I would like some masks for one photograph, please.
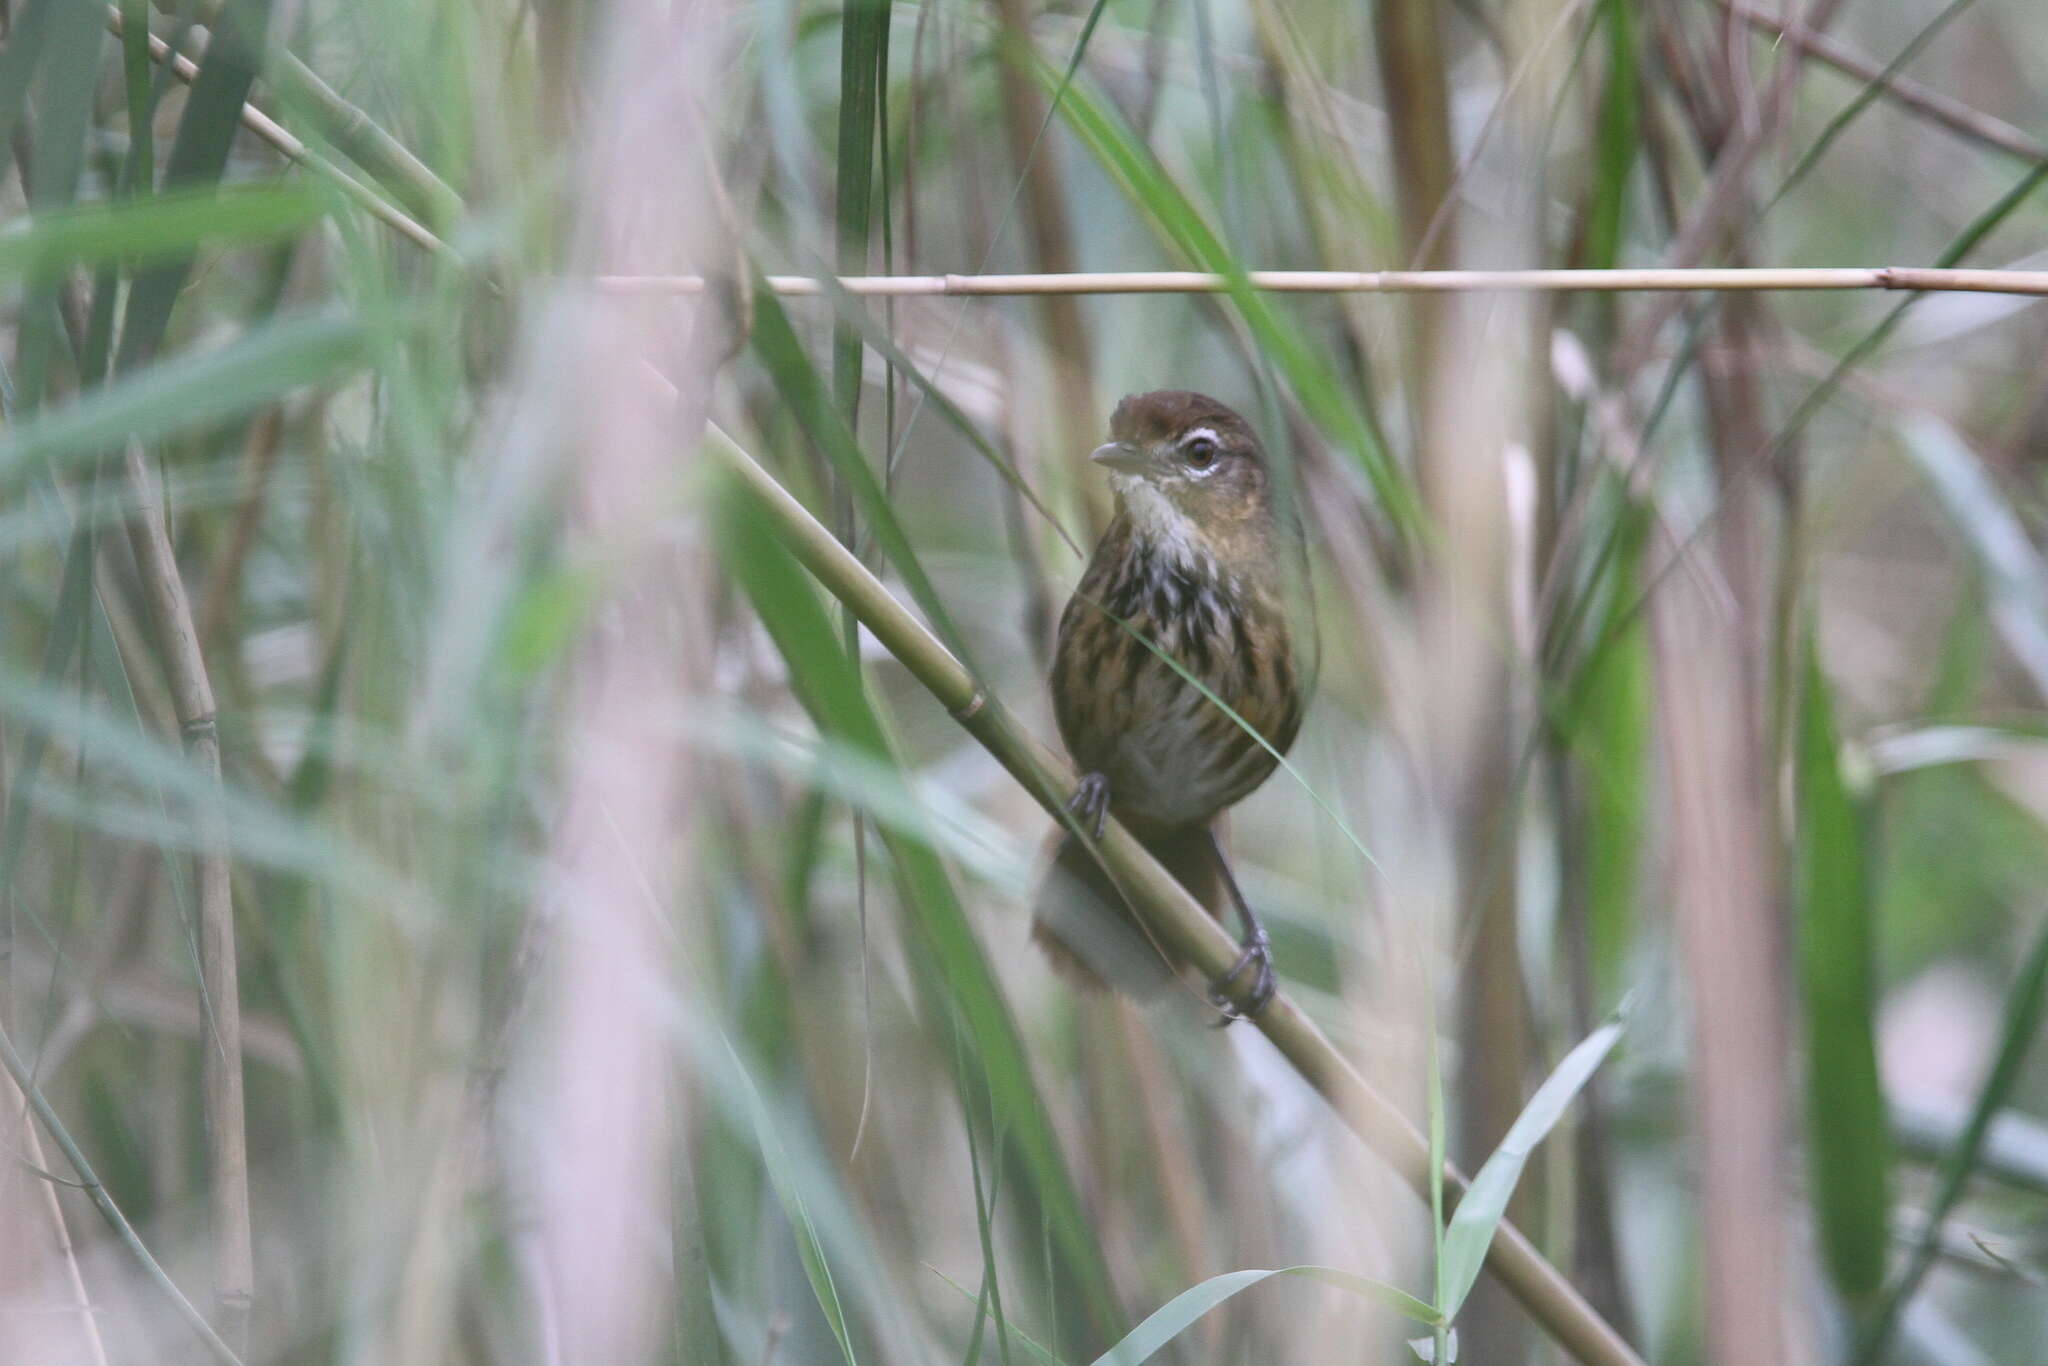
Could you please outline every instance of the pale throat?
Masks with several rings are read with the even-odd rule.
[[[1116,474],[1110,480],[1131,519],[1135,533],[1160,557],[1181,567],[1189,574],[1210,578],[1219,577],[1219,559],[1209,539],[1186,513],[1150,482],[1133,475]]]

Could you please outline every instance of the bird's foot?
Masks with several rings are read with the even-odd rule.
[[[1093,838],[1099,840],[1104,834],[1110,799],[1109,780],[1101,772],[1091,772],[1082,777],[1067,805],[1067,809],[1076,816],[1082,827],[1088,830]]]
[[[1278,991],[1269,938],[1263,926],[1253,919],[1241,941],[1242,951],[1231,967],[1212,983],[1209,999],[1222,1013],[1215,1027],[1225,1027],[1239,1019],[1258,1015]],[[1247,972],[1251,972],[1251,988],[1242,1009],[1233,998],[1233,988]]]

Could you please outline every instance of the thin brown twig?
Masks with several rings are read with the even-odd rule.
[[[282,409],[274,404],[259,415],[251,426],[246,441],[244,485],[224,549],[208,577],[197,621],[202,649],[218,640],[240,594],[243,567],[261,524],[284,425]]]
[[[214,698],[189,598],[168,532],[163,492],[139,443],[130,440],[124,450],[124,471],[135,513],[130,523],[130,540],[157,637],[185,748],[211,794],[197,809],[198,938],[203,1011],[212,1028],[200,1045],[204,1129],[208,1138],[209,1206],[218,1329],[236,1353],[246,1347],[253,1297],[253,1264],[242,1068],[241,1022],[227,827],[221,796],[221,763]]]
[[[1740,0],[1713,0],[1717,4],[1759,31],[1781,38],[1795,48],[1846,75],[1877,87],[1887,98],[1967,138],[2032,162],[2048,161],[2048,145],[2029,137],[2024,131],[1901,74],[1887,76],[1883,65],[1866,57],[1837,40],[1811,31],[1804,25],[1764,11]]]
[[[1800,268],[1765,267],[1386,271],[1250,271],[1245,280],[1254,289],[1268,292],[1318,294],[1365,293],[1646,292],[1855,291],[1976,292],[2048,297],[2048,271],[1879,266]],[[838,277],[837,287],[849,295],[870,297],[1161,294],[1216,294],[1233,288],[1230,277],[1193,270],[1038,274],[954,274]],[[700,275],[606,275],[594,277],[594,286],[604,292],[647,296],[700,294],[706,288]],[[766,276],[769,288],[784,297],[815,297],[828,293],[825,282],[810,276]]]

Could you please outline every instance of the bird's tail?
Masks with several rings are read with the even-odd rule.
[[[1083,987],[1098,990],[1111,987],[1139,997],[1154,995],[1167,984],[1179,966],[1153,941],[1092,853],[1071,832],[1056,832],[1052,857],[1034,900],[1032,936],[1061,973]],[[1208,911],[1220,919],[1226,903],[1214,844],[1207,827],[1192,827],[1144,840],[1145,846]]]

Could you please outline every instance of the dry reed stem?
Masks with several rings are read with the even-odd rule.
[[[187,754],[204,779],[210,796],[196,811],[199,954],[203,1016],[211,1025],[200,1044],[203,1120],[207,1141],[209,1216],[219,1335],[238,1353],[246,1346],[253,1299],[253,1263],[243,1088],[241,1026],[228,834],[221,796],[221,764],[214,699],[189,599],[168,532],[162,491],[138,442],[130,441],[124,451],[124,471],[135,513],[130,523],[130,538]]]
[[[1244,279],[1252,290],[1281,293],[1731,292],[1744,291],[1854,291],[1979,292],[2048,297],[2048,271],[1880,266],[1817,268],[1674,268],[1394,271],[1250,271]],[[1190,294],[1226,293],[1234,287],[1230,277],[1203,272],[1149,271],[1048,274],[958,274],[840,277],[837,285],[847,294],[867,297]],[[629,295],[695,295],[705,290],[701,275],[611,275],[595,277],[598,290]],[[823,282],[811,276],[766,276],[768,287],[783,297],[813,297],[827,293]]]
[[[335,183],[365,210],[426,251],[451,256],[453,251],[434,233],[336,165],[309,149],[305,143],[253,104],[244,103],[240,118],[243,126],[295,164],[302,165]],[[199,75],[196,63],[182,54],[173,52],[164,40],[152,32],[146,37],[152,61],[168,65],[173,75],[189,86]],[[108,29],[117,36],[124,32],[124,21],[118,7],[109,6]]]
[[[830,592],[848,606],[875,637],[1043,807],[1057,817],[1075,780],[1071,768],[1024,728],[922,624],[778,482],[716,426],[707,424],[706,450],[739,478],[763,504],[780,537]],[[1428,1144],[1409,1119],[1375,1090],[1283,990],[1252,1021],[1366,1144],[1425,1197],[1429,1187]],[[1235,961],[1240,947],[1182,886],[1113,818],[1098,848],[1104,863],[1158,942],[1204,977],[1217,978]],[[1500,1223],[1486,1264],[1564,1349],[1589,1366],[1643,1366],[1640,1357],[1510,1222]],[[1463,1175],[1446,1166],[1446,1189],[1463,1191]]]

